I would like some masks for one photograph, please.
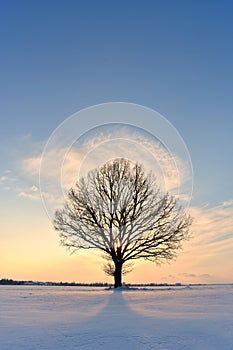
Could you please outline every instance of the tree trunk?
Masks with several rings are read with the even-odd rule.
[[[114,288],[121,287],[122,285],[122,262],[120,261],[115,261],[115,265],[114,278]]]

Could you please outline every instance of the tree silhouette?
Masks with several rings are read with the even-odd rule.
[[[177,203],[174,197],[168,194],[162,194],[156,183],[155,179],[151,173],[147,174],[140,164],[133,164],[129,160],[117,158],[91,171],[77,183],[75,187],[70,189],[67,201],[62,209],[55,212],[54,227],[59,233],[62,245],[73,251],[93,248],[101,250],[111,261],[105,267],[105,272],[114,275],[114,287],[122,286],[122,267],[127,262],[142,258],[155,262],[160,262],[174,258],[177,251],[181,246],[182,241],[189,238],[189,228],[191,224],[191,219]]]

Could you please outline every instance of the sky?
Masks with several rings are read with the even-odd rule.
[[[1,212],[0,235],[0,278],[11,278],[15,279],[92,282],[97,281],[112,281],[102,272],[102,261],[97,252],[81,252],[71,255],[59,243],[59,238],[48,215],[48,196],[52,194],[52,186],[46,187],[48,183],[56,185],[56,175],[54,161],[59,161],[61,154],[66,155],[62,168],[64,189],[70,182],[70,173],[79,165],[80,155],[87,156],[86,168],[104,154],[108,158],[114,149],[128,150],[127,157],[145,159],[142,151],[144,146],[153,151],[159,132],[152,142],[147,134],[139,134],[134,130],[125,130],[123,124],[128,122],[128,116],[110,117],[109,122],[121,123],[117,130],[102,127],[103,121],[91,106],[120,102],[127,107],[133,104],[157,111],[175,138],[184,141],[192,162],[192,171],[176,149],[169,150],[177,155],[178,173],[183,174],[182,169],[188,169],[188,178],[192,180],[193,188],[189,210],[194,219],[192,227],[193,238],[185,243],[176,260],[162,265],[139,261],[131,273],[124,278],[128,282],[145,282],[221,283],[233,281],[233,164],[232,160],[233,142],[232,134],[233,126],[233,49],[232,45],[233,29],[233,5],[231,1],[120,1],[116,2],[102,1],[15,1],[0,0],[0,46],[1,50],[0,71],[0,116],[1,120],[0,137],[1,160],[0,165],[0,199]],[[168,176],[172,170],[164,153],[158,148],[153,157]],[[158,121],[146,118],[134,123],[142,128],[149,123],[148,131],[156,130]],[[52,152],[42,154],[45,145],[50,146],[57,136],[59,143],[54,142]],[[80,136],[86,129],[86,136],[78,143],[71,136],[75,132]],[[47,190],[42,201],[40,197],[40,186]],[[42,158],[43,174],[39,184],[39,171]],[[101,147],[114,138],[118,139],[115,149],[113,141]],[[84,110],[91,111],[90,116],[86,119]],[[98,133],[89,131],[99,125]],[[124,146],[125,139],[130,140],[129,147]],[[66,154],[63,145],[66,136]],[[165,147],[171,142],[168,136]],[[51,166],[46,169],[46,160]],[[73,119],[75,128],[70,123]]]

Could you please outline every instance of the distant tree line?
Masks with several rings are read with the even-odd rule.
[[[0,281],[0,285],[21,285],[25,284],[25,281],[15,281],[11,279],[1,279]]]
[[[92,283],[85,283],[67,282],[49,282],[31,281],[16,281],[12,279],[5,279],[5,278],[0,280],[0,285],[32,285],[59,286],[77,286],[82,287],[80,286],[97,287],[108,287],[111,285],[107,283],[98,282]]]
[[[5,279],[0,279],[0,285],[29,285],[50,286],[67,286],[88,287],[104,287],[108,288],[109,287],[113,287],[113,284],[111,284],[104,282],[85,283],[73,282],[51,282],[31,281],[18,281],[11,279],[7,279],[3,278]],[[167,286],[179,286],[183,285],[179,282],[171,284],[172,283],[136,283],[132,284],[128,283],[125,287],[146,287]]]

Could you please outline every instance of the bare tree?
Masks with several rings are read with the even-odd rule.
[[[189,228],[192,220],[177,203],[175,199],[168,194],[162,194],[152,174],[147,174],[140,164],[132,164],[129,160],[117,158],[88,173],[87,177],[81,179],[68,193],[68,199],[63,208],[55,212],[54,226],[59,232],[62,244],[73,251],[94,248],[100,250],[112,260],[105,267],[105,272],[114,275],[115,287],[122,286],[122,267],[127,262],[142,258],[155,262],[172,259],[176,256],[176,252],[181,246],[182,241],[189,238]]]

